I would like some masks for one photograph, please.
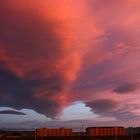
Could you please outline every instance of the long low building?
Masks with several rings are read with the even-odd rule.
[[[84,136],[91,137],[107,137],[111,136],[109,137],[114,136],[124,136],[126,135],[125,128],[123,127],[88,127],[87,129],[86,127],[86,132]],[[56,128],[58,129],[52,128],[53,129],[49,128],[38,128],[37,130],[36,128],[35,135],[37,137],[67,137],[76,136],[78,136],[73,134],[75,134],[72,130],[71,128]],[[80,136],[82,135],[77,135]],[[79,134],[81,134],[80,132]]]
[[[56,129],[44,128],[40,128],[36,129],[35,133],[36,137],[68,137],[73,136],[73,134],[72,129],[68,128],[60,128]]]
[[[87,128],[86,129],[86,135],[89,136],[96,136],[94,137],[103,136],[122,136],[126,135],[125,129],[122,127],[89,127]]]

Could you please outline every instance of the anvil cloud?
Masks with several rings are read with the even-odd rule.
[[[140,66],[139,62],[140,50],[140,43],[139,39],[140,33],[139,25],[140,21],[140,4],[139,0],[114,0],[113,2],[110,0],[105,1],[103,0],[82,0],[78,1],[72,0],[42,0],[38,1],[30,0],[10,0],[12,1],[1,0],[0,3],[0,106],[9,106],[17,109],[26,108],[30,108],[49,117],[54,118],[60,116],[64,109],[75,102],[79,101],[84,102],[86,106],[91,108],[91,111],[99,115],[116,118],[119,122],[125,118],[130,119],[137,118],[140,114],[139,108],[140,106],[138,99],[140,97],[139,92],[140,76],[139,72]]]

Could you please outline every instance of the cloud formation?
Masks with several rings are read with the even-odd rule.
[[[139,27],[140,19],[139,0],[117,0],[104,2],[103,0],[82,0],[79,2],[75,2],[75,0],[51,0],[44,0],[38,1],[28,0],[14,0],[10,1],[0,0],[0,19],[1,23],[0,28],[0,91],[0,106],[8,106],[19,109],[24,108],[31,108],[52,118],[61,115],[62,110],[66,107],[77,101],[81,101],[98,114],[106,116],[110,115],[120,120],[124,118],[134,118],[140,115],[138,108],[140,105],[137,99],[140,97],[139,92],[139,88],[140,76],[139,71],[140,67],[139,63],[140,49],[140,43],[139,39],[140,33]]]
[[[87,102],[86,105],[90,107],[91,107],[92,111],[94,111],[96,113],[104,113],[112,111],[118,107],[120,105],[118,103],[112,100],[106,99],[100,99],[102,100],[98,100],[91,102]]]
[[[0,110],[0,114],[5,114],[18,115],[26,115],[22,112],[21,112],[14,110],[2,110],[1,112]]]
[[[117,1],[107,1],[107,2],[95,0],[89,0],[89,7],[91,14],[96,20],[97,25],[104,31],[104,34],[98,37],[98,42],[96,45],[92,45],[90,51],[85,55],[82,66],[77,79],[73,85],[73,90],[77,96],[72,97],[82,101],[86,103],[87,106],[91,107],[92,111],[97,113],[97,114],[106,116],[110,115],[114,117],[118,120],[122,120],[126,119],[135,118],[140,115],[138,110],[134,106],[140,106],[136,99],[140,97],[139,92],[140,90],[138,85],[140,81],[139,79],[140,75],[138,71],[140,67],[138,60],[139,60],[140,50],[140,41],[138,40],[140,33],[140,31],[138,27],[138,23],[140,23],[140,19],[139,14],[140,13],[138,0],[130,1],[123,0]],[[117,103],[120,108],[113,108],[113,106],[108,104],[113,102]],[[112,112],[102,106],[105,104],[105,107],[111,107],[108,109],[113,109]],[[105,100],[110,101],[108,102],[103,102]]]
[[[18,1],[19,0],[7,1],[2,0],[0,3],[1,6],[0,11],[1,15],[0,18],[1,22],[0,31],[1,29],[0,38],[0,88],[1,92],[0,99],[0,106],[8,106],[20,109],[21,108],[33,108],[39,112],[43,112],[49,117],[54,117],[58,116],[65,106],[67,106],[72,103],[69,100],[69,93],[68,95],[69,86],[76,78],[77,72],[79,71],[81,63],[81,58],[83,54],[83,49],[87,47],[87,41],[90,40],[90,36],[95,36],[93,35],[84,35],[90,28],[94,28],[94,23],[92,26],[92,18],[90,25],[88,20],[81,24],[86,16],[86,9],[84,0],[81,1],[80,6],[83,9],[79,9],[79,3],[76,3],[72,0],[65,1],[59,0],[61,1],[54,0],[51,2],[47,0],[38,2],[24,0]],[[98,34],[99,30],[95,28],[95,32]]]
[[[137,85],[135,84],[126,83],[124,84],[119,86],[115,89],[113,91],[117,93],[121,93],[119,94],[123,93],[121,94],[126,93],[132,92],[131,93],[137,89]]]

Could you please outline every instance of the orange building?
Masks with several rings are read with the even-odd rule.
[[[73,136],[73,134],[72,129],[68,128],[60,128],[56,129],[44,128],[39,128],[37,129],[36,129],[35,133],[36,137],[64,137],[68,136],[66,137]]]
[[[126,135],[125,130],[123,127],[90,127],[86,128],[86,135],[89,136],[122,136]]]

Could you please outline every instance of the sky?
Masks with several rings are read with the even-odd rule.
[[[140,126],[140,72],[139,74],[140,65],[139,61],[140,57],[140,30],[139,26],[140,22],[140,1],[138,0],[60,0],[0,0],[0,121],[0,128],[32,128],[44,126],[53,127],[69,127],[78,128],[82,126],[112,126],[110,125],[136,126]]]

